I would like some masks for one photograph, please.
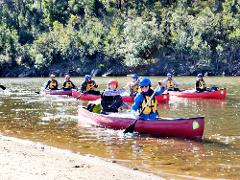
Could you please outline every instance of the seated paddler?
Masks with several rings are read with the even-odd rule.
[[[91,75],[85,75],[84,80],[81,84],[80,89],[80,90],[82,93],[87,94],[100,95],[100,92],[95,89],[99,87],[98,86],[94,80],[93,81]]]
[[[197,76],[196,85],[196,90],[197,92],[201,92],[208,91],[208,87],[207,89],[206,84],[203,78],[203,74],[201,73],[200,72]]]
[[[134,104],[132,105],[131,112],[137,119],[148,120],[157,120],[158,114],[157,107],[158,109],[158,103],[156,99],[156,96],[160,95],[164,92],[165,88],[164,85],[162,85],[159,81],[159,85],[160,87],[154,91],[155,90],[151,89],[151,80],[148,78],[145,77],[140,80],[139,84],[141,91],[136,96],[134,100]]]
[[[123,103],[122,98],[120,94],[123,94],[121,93],[125,92],[125,88],[122,88],[118,89],[118,86],[119,84],[117,80],[110,80],[108,83],[107,87],[102,94],[101,104],[102,108],[102,113],[109,112],[121,112],[122,110],[121,106],[122,106]]]
[[[139,76],[136,74],[132,74],[131,77],[131,81],[129,82],[130,96],[135,97],[138,92],[139,88]]]
[[[167,73],[167,78],[162,81],[162,82],[167,90],[170,91],[179,91],[178,84],[173,78],[173,75],[171,73]]]
[[[71,81],[71,75],[68,73],[66,73],[65,77],[65,81],[64,81],[62,89],[65,90],[67,90],[76,89],[76,88],[75,84]]]
[[[58,81],[54,78],[56,77],[54,73],[51,73],[50,76],[50,78],[47,82],[44,88],[45,89],[54,90],[58,90]]]

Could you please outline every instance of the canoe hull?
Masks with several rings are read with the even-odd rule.
[[[141,133],[155,135],[163,137],[173,137],[193,139],[202,139],[203,134],[204,130],[204,117],[195,117],[191,118],[182,118],[172,119],[168,118],[164,119],[163,118],[157,121],[150,121],[138,120],[135,126],[135,131]],[[112,113],[117,115],[115,116],[98,114],[90,112],[80,106],[78,111],[79,115],[79,121],[83,121],[86,122],[86,120],[91,123],[96,124],[101,127],[119,130],[123,130],[130,126],[134,121],[136,119],[130,118],[122,117],[117,117],[118,113]]]
[[[45,94],[54,95],[66,95],[71,96],[72,94],[72,90],[43,90],[44,95]]]
[[[89,101],[94,101],[99,99],[102,97],[99,95],[94,95],[88,94],[84,94],[79,91],[75,90],[72,90],[72,97],[82,100]]]
[[[84,94],[79,91],[73,90],[72,91],[72,97],[82,100],[89,101],[93,101],[97,100],[101,98],[101,96],[99,95]],[[165,103],[169,102],[169,94],[163,94],[159,96],[156,96],[157,101],[160,103]],[[133,103],[133,98],[130,96],[122,96],[123,102]]]
[[[173,96],[185,98],[195,98],[212,99],[225,99],[225,98],[227,94],[227,92],[225,88],[223,89],[221,89],[217,91],[211,92],[201,92],[201,93],[185,91],[181,92],[171,92],[170,95]]]
[[[157,99],[158,103],[168,103],[169,101],[169,96],[170,98],[169,94],[161,94],[163,95],[156,96],[156,101]],[[133,103],[134,99],[133,97],[129,96],[122,96],[124,102]]]

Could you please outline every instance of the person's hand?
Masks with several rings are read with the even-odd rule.
[[[135,119],[139,119],[139,114],[140,113],[136,112],[132,115],[134,115]]]
[[[118,112],[120,113],[124,111],[123,110],[120,106],[120,108],[118,108]]]
[[[134,115],[135,117],[135,119],[139,119],[139,113],[138,115]]]

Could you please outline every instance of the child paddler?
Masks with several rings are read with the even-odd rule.
[[[123,103],[122,98],[120,94],[122,94],[125,90],[125,88],[123,88],[117,89],[119,84],[117,80],[110,80],[108,83],[108,87],[104,91],[102,94],[101,107],[102,105],[102,113],[109,112],[121,112],[121,107]]]
[[[158,105],[158,103],[155,97],[155,96],[159,95],[163,93],[165,89],[165,88],[159,81],[159,85],[162,87],[160,89],[155,91],[152,89],[151,88],[151,82],[149,78],[142,78],[139,83],[140,89],[141,87],[141,92],[139,92],[136,96],[134,100],[134,104],[132,105],[131,112],[136,118],[136,119],[149,120],[157,120],[158,113],[157,109]],[[153,93],[155,93],[152,98],[153,99],[150,99]],[[150,102],[148,104],[145,108],[145,106],[148,101]]]
[[[85,75],[84,80],[81,84],[80,89],[81,92],[85,94],[87,94],[100,95],[100,92],[95,90],[97,89],[95,88],[98,88],[98,86],[94,80],[93,81],[91,75]]]
[[[162,82],[167,90],[170,91],[179,91],[178,84],[174,79],[173,81],[173,75],[171,73],[167,73],[167,78],[162,81]]]
[[[197,76],[196,85],[196,90],[197,92],[201,92],[208,91],[207,86],[206,88],[206,84],[203,78],[203,74],[201,73],[200,72]]]
[[[139,88],[139,76],[136,74],[132,74],[131,76],[131,80],[129,84],[130,94],[130,96],[135,97],[138,92]]]
[[[54,73],[53,72],[50,76],[50,78],[46,84],[45,88],[43,89],[57,90],[58,90],[58,81],[54,78],[56,77]]]
[[[65,90],[67,90],[76,89],[76,88],[75,84],[71,81],[71,77],[69,73],[68,72],[65,76],[65,81],[64,81],[62,89]]]

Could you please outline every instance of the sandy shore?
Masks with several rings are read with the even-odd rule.
[[[47,179],[52,180],[77,180],[81,179],[96,180],[109,180],[126,180],[148,180],[163,179],[163,178],[150,174],[132,170],[110,162],[107,162],[99,158],[95,157],[84,156],[67,150],[58,149],[50,146],[44,145],[43,144],[0,135],[0,180],[29,180],[27,179],[35,180],[43,180]]]

